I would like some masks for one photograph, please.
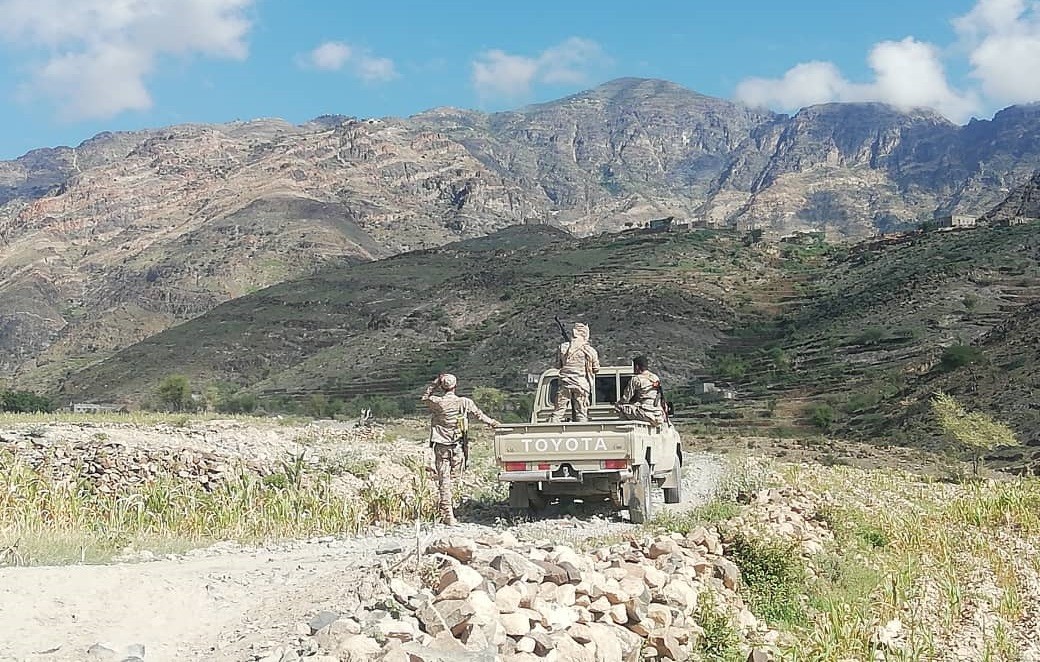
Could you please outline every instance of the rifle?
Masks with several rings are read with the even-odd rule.
[[[559,318],[557,314],[554,319],[559,329],[561,334],[566,342],[570,342],[572,339],[566,329],[564,325]]]

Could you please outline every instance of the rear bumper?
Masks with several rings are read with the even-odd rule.
[[[629,470],[618,471],[620,470],[583,471],[569,477],[552,476],[550,470],[530,470],[528,471],[503,471],[498,473],[498,480],[504,482],[541,482],[564,483],[581,483],[585,477],[598,478],[609,476],[615,477],[619,480],[626,480],[632,477],[633,473]]]

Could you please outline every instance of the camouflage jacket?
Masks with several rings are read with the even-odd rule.
[[[559,348],[557,360],[561,386],[580,389],[586,393],[591,393],[593,376],[601,369],[597,350],[587,343],[576,351],[568,355],[571,343],[562,343]]]
[[[462,397],[453,392],[449,392],[442,395],[436,395],[432,392],[437,388],[436,384],[429,384],[422,396],[422,400],[431,413],[431,425],[430,442],[451,445],[457,443],[461,440],[461,431],[459,425],[459,419],[473,415],[486,424],[491,425],[494,420],[485,414],[470,398]]]
[[[653,414],[659,414],[663,412],[661,405],[661,386],[659,377],[648,369],[632,377],[621,396],[621,403],[639,405],[640,409]]]

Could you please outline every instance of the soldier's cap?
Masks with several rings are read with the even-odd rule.
[[[447,389],[451,389],[456,387],[457,383],[457,379],[455,375],[451,374],[443,374],[440,379],[440,383],[443,388]]]
[[[579,336],[583,337],[587,339],[590,337],[590,330],[588,326],[584,324],[579,322],[574,324],[573,328],[573,332],[575,336]]]

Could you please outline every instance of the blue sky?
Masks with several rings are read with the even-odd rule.
[[[788,111],[822,101],[880,100],[904,107],[931,106],[959,123],[972,116],[987,117],[1003,106],[1040,98],[1040,14],[1030,0],[876,0],[859,3],[813,0],[791,3],[746,0],[719,4],[693,0],[646,3],[647,8],[614,1],[428,2],[398,0],[358,3],[328,0],[0,0],[0,72],[1,158],[11,158],[37,146],[74,145],[100,131],[276,116],[299,122],[327,113],[363,116],[407,115],[442,105],[498,110],[559,97],[620,76],[661,77],[707,94]]]

